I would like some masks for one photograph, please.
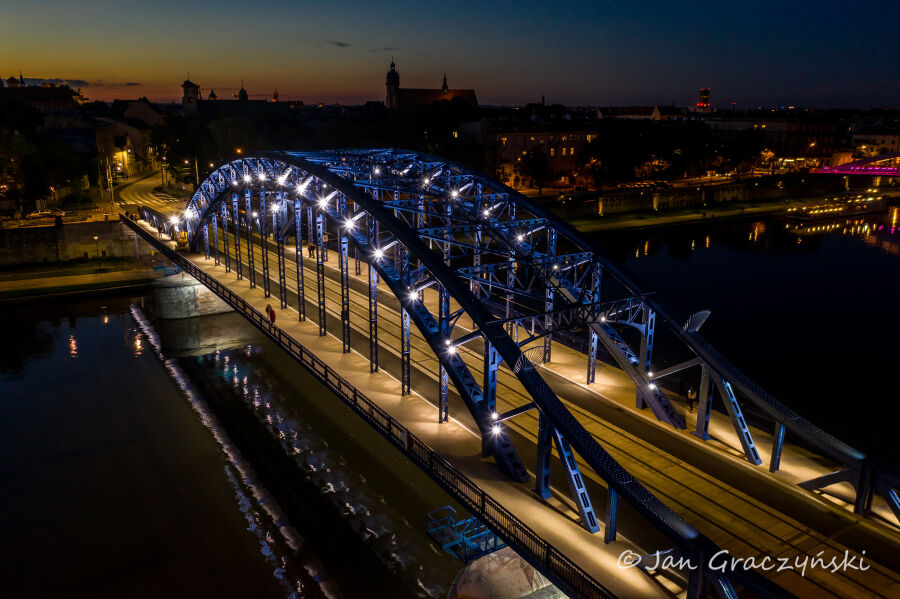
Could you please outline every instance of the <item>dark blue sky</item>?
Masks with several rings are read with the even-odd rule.
[[[243,77],[251,95],[270,95],[276,86],[282,96],[314,101],[360,102],[384,97],[384,74],[393,55],[404,87],[438,87],[445,70],[451,87],[475,88],[481,104],[516,104],[540,99],[568,104],[690,104],[701,86],[711,86],[713,104],[741,106],[792,104],[808,106],[900,106],[900,1],[747,2],[731,3],[637,1],[633,2],[316,2],[264,0],[254,2],[169,0],[137,1],[2,0],[0,7],[0,74],[8,76],[22,69],[26,76],[78,80],[92,98],[144,96],[163,99],[181,96],[178,86],[187,73],[205,89],[215,88],[220,98],[236,92]]]

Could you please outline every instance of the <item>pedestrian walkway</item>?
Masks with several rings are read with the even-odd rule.
[[[670,443],[669,435],[694,444],[691,449],[722,470],[745,468],[734,450],[737,442],[726,434],[731,424],[716,417],[710,433],[721,437],[720,445],[704,443],[678,431],[673,432],[633,408],[634,389],[629,380],[610,366],[599,364],[597,384],[582,385],[585,357],[554,343],[554,361],[544,367],[553,386],[575,416],[623,466],[690,523],[736,557],[814,555],[819,551],[842,554],[845,548],[836,536],[820,533],[730,485],[655,445]],[[331,336],[318,337],[318,326],[312,322],[298,323],[286,314],[278,318],[278,325],[308,347],[316,347],[316,354],[442,454],[546,538],[612,590],[623,596],[650,596],[666,588],[678,593],[679,581],[659,572],[652,583],[646,576],[633,577],[633,570],[620,570],[614,560],[624,548],[641,545],[640,553],[668,549],[641,528],[641,520],[622,521],[619,527],[626,537],[606,546],[599,535],[590,535],[580,527],[566,495],[557,494],[547,503],[537,500],[527,486],[509,483],[489,461],[480,458],[480,441],[467,424],[467,415],[454,409],[451,423],[438,426],[434,404],[437,385],[414,384],[414,396],[401,397],[397,380],[382,372],[370,375],[368,360],[358,353],[342,354],[340,341]],[[865,573],[811,571],[805,577],[790,571],[771,577],[800,596],[893,596],[900,591],[900,577],[880,564]],[[250,290],[248,280],[237,281],[235,274],[200,257],[195,264],[261,309],[274,298],[265,298],[261,286]],[[399,314],[386,287],[380,296],[379,339],[385,352],[396,352]],[[498,383],[498,412],[530,402],[510,372],[502,368]],[[537,421],[532,411],[505,423],[520,440],[517,444],[527,465],[534,462],[521,448],[535,443]],[[414,332],[412,343],[413,368],[436,379],[437,361]],[[351,324],[356,331],[367,335],[367,296],[356,291],[351,294]],[[796,463],[789,472],[822,471],[811,456],[786,451],[785,459]],[[602,480],[580,461],[580,467],[595,498],[606,495]],[[476,377],[480,374],[480,355],[463,348],[466,359]],[[341,290],[332,278],[326,279],[326,294],[332,307]],[[351,257],[351,275],[358,287],[364,284],[366,265],[356,277]],[[425,292],[422,299],[436,312],[436,294]],[[783,493],[795,493],[794,483],[781,484]],[[306,269],[308,289],[312,289],[314,270]],[[335,252],[331,252],[330,275],[335,274]],[[296,285],[289,267],[288,290]],[[815,503],[811,509],[829,511]],[[459,326],[472,327],[465,320]],[[272,291],[277,296],[277,280]]]

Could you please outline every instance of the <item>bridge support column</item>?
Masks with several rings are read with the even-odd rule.
[[[377,311],[378,295],[378,273],[373,264],[377,258],[373,254],[370,258],[368,269],[369,317],[369,334],[370,372],[377,372],[379,368],[378,345],[378,315]],[[370,246],[376,249],[380,248],[379,231],[378,224],[375,218],[367,215],[367,229]]]
[[[205,254],[205,258],[207,261],[210,257],[209,231],[209,225],[207,224],[203,226],[203,233]]]
[[[350,353],[350,303],[349,272],[348,237],[342,231],[339,240],[339,257],[341,293],[341,311],[342,349],[343,353]]]
[[[544,499],[549,499],[551,496],[550,485],[551,463],[552,451],[551,430],[552,426],[545,417],[542,412],[538,411],[538,427],[537,450],[536,477],[534,492]]]
[[[544,326],[547,333],[543,339],[543,363],[547,363],[551,362],[552,333],[548,331],[552,328],[552,316],[549,314],[553,309],[554,303],[554,290],[552,286],[548,286],[546,290],[545,312],[549,313],[545,316]],[[547,247],[548,257],[555,257],[557,253],[557,230],[552,228],[547,230]]]
[[[295,233],[295,258],[298,304],[298,320],[301,322],[305,321],[305,310],[306,304],[305,300],[304,277],[302,231],[302,214],[303,210],[301,201],[298,197],[294,203]]]
[[[218,223],[217,215],[214,211],[211,215],[211,222],[213,234],[214,263],[217,267],[220,263],[219,248]]]
[[[499,424],[496,419],[496,399],[497,373],[501,359],[498,352],[486,337],[483,341],[483,374],[482,397],[480,408],[484,418],[487,418],[487,426],[491,431],[490,435],[482,435],[482,454],[486,456],[492,454],[494,447],[494,439],[499,431]]]
[[[771,458],[769,467],[769,471],[773,473],[778,471],[779,467],[785,434],[785,426],[780,422],[776,422]]]
[[[325,216],[320,212],[316,212],[315,221],[316,262],[317,280],[318,320],[320,336],[326,336],[326,315],[325,292],[324,255]]]
[[[441,362],[439,366],[439,374],[438,383],[439,387],[438,420],[439,423],[447,422],[449,418],[449,376],[447,371]],[[439,293],[439,338],[442,340],[449,340],[450,336],[449,315],[449,292],[445,289],[443,285],[439,285],[438,291]]]
[[[639,358],[638,368],[640,373],[649,380],[652,380],[651,371],[652,353],[655,334],[655,320],[656,316],[655,311],[646,306],[642,307],[642,327],[640,343]],[[639,389],[636,393],[636,409],[642,409],[645,405],[645,401]]]
[[[238,194],[234,193],[232,197],[232,202],[235,233],[235,251],[236,259],[235,263],[236,267],[237,279],[242,281],[243,277],[243,264],[241,256],[241,224],[239,207]]]
[[[267,194],[264,188],[260,188],[259,193],[260,212],[259,215],[259,225],[260,245],[264,295],[267,299],[271,295],[270,284],[268,239],[267,220],[268,216],[267,203]]]
[[[231,265],[229,244],[228,231],[228,209],[226,203],[223,201],[222,208],[222,224],[223,240],[224,260],[226,273],[231,271]]]
[[[401,393],[405,395],[410,393],[410,318],[406,309],[401,306],[400,340],[401,344]],[[397,254],[399,261],[399,269],[401,280],[404,284],[408,286],[410,282],[409,277],[409,249],[405,246],[400,244]]]
[[[279,296],[281,309],[287,308],[286,266],[285,261],[285,236],[284,225],[282,221],[287,216],[283,214],[283,205],[280,196],[276,205],[278,210],[275,213],[273,235],[276,241],[279,281]]]
[[[605,525],[604,538],[604,543],[607,544],[616,540],[617,532],[617,523],[619,496],[617,492],[610,486],[607,491],[607,499]]]
[[[588,348],[587,365],[586,384],[591,384],[595,382],[597,352],[599,340],[598,336],[592,328],[588,326]],[[594,264],[592,271],[592,280],[591,285],[593,302],[600,303],[600,285],[602,273],[601,268],[599,264]]]
[[[761,458],[760,458],[748,426],[745,420],[730,383],[717,376],[716,379],[716,384],[734,428],[741,443],[743,450],[748,461],[755,465],[761,464]]]
[[[709,372],[705,366],[701,366],[701,379],[699,393],[699,401],[696,426],[695,430],[692,434],[704,440],[709,440],[710,436],[708,433],[709,422],[711,414],[713,395],[714,391],[710,384],[710,377]]]
[[[251,190],[247,189],[245,192],[245,209],[248,257],[248,277],[251,289],[256,287],[256,276],[254,262],[254,252],[252,238],[253,221],[252,210]]]
[[[856,493],[856,498],[854,504],[854,513],[865,515],[870,511],[873,499],[872,469],[869,463],[864,462],[860,465],[859,474],[855,485]],[[893,509],[894,506],[889,501],[889,506]]]
[[[599,525],[589,495],[573,453],[567,441],[558,431],[554,429],[554,437],[561,462],[565,468],[573,500],[575,501],[585,529],[592,533],[599,531]]]

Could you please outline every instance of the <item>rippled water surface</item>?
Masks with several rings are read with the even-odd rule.
[[[900,217],[896,206],[884,212],[847,219],[792,223],[782,217],[591,235],[594,242],[618,259],[651,291],[685,317],[702,308],[713,312],[701,331],[733,362],[775,396],[833,434],[878,457],[897,464],[895,432],[900,415],[900,391],[895,376],[900,355]]]

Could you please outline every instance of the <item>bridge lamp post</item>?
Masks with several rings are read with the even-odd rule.
[[[98,260],[98,272],[101,268],[101,257],[99,247],[99,236],[95,235],[93,237],[95,244]]]

